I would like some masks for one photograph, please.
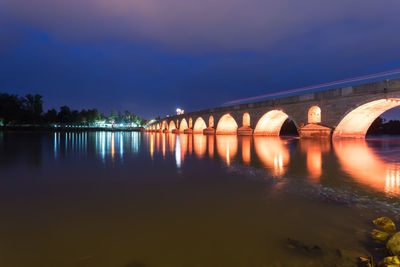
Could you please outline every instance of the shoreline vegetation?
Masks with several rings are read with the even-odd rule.
[[[46,112],[43,111],[43,96],[36,94],[35,95],[29,94],[22,96],[4,93],[0,93],[0,131],[12,130],[71,131],[97,131],[101,130],[108,131],[144,131],[143,127],[149,122],[126,109],[124,112],[112,110],[108,116],[100,113],[96,108],[91,109],[73,110],[65,105],[61,107],[58,112],[56,109],[50,109]],[[400,120],[392,120],[386,121],[383,117],[379,117],[372,123],[366,135],[400,135]],[[298,135],[297,129],[293,121],[288,118],[283,125],[281,131],[281,135]],[[158,116],[157,120],[161,120]]]
[[[138,130],[144,126],[148,121],[127,110],[123,111],[124,112],[112,110],[108,116],[100,113],[96,108],[90,109],[74,110],[65,105],[60,107],[59,112],[55,109],[50,109],[46,112],[43,111],[43,98],[40,94],[21,96],[4,93],[0,93],[0,129],[16,129],[20,130],[29,129],[47,129],[56,130],[68,129],[66,130],[79,129],[91,130],[97,128],[103,130]]]
[[[70,125],[54,127],[55,126],[37,125],[9,125],[7,126],[0,126],[0,131],[27,131],[42,132],[46,131],[51,132],[81,132],[104,131],[127,131],[144,132],[146,128],[140,127],[117,127],[119,126],[111,127],[106,127],[84,126],[76,126]]]

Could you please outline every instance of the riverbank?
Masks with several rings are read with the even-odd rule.
[[[43,131],[60,132],[73,131],[77,132],[98,131],[128,131],[143,132],[146,130],[142,127],[100,127],[78,126],[61,126],[55,127],[51,126],[33,125],[20,125],[16,126],[0,126],[0,131]]]

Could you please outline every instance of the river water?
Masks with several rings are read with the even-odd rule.
[[[370,221],[377,216],[393,216],[400,212],[400,140],[393,138],[370,138],[366,140],[321,141],[303,140],[293,137],[274,138],[125,132],[70,132],[54,133],[0,132],[0,266],[41,266],[115,266],[119,267],[158,266],[336,266],[341,266],[338,248],[342,252],[367,255],[370,249],[368,233],[373,227]]]

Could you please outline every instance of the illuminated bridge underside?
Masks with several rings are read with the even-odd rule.
[[[207,127],[205,121],[200,117],[196,119],[193,129],[193,133],[200,133],[202,134],[204,129],[208,128]]]
[[[169,124],[169,130],[171,131],[177,128],[176,127],[176,126],[174,121],[172,119]]]
[[[277,110],[273,110],[263,115],[257,124],[255,129],[254,131],[254,135],[262,135],[275,136],[279,136],[280,132],[281,129],[283,124],[288,117],[289,116],[285,113],[281,111]]]
[[[236,135],[237,133],[238,126],[235,120],[231,115],[227,114],[223,116],[222,116],[218,123],[216,131],[216,134],[231,134]]]
[[[179,130],[182,132],[187,129],[188,129],[188,125],[185,119],[182,119],[181,124],[180,122]]]
[[[193,133],[209,135],[217,134],[240,135],[256,135],[278,136],[285,121],[290,118],[293,122],[301,139],[328,139],[332,137],[337,138],[364,138],[370,126],[374,120],[387,110],[400,106],[400,79],[392,79],[377,82],[299,95],[231,106],[226,106],[172,116],[164,117],[161,123],[155,122],[147,126],[146,130],[159,131],[168,128],[168,131],[176,133]]]
[[[373,101],[363,105],[355,109],[346,115],[336,128],[333,135],[335,137],[364,138],[367,132],[373,121],[386,111],[400,105],[400,101],[383,99]]]

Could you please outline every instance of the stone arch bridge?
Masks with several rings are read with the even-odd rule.
[[[400,105],[400,79],[393,79],[384,81],[305,94],[257,102],[208,109],[164,118],[147,126],[146,130],[151,131],[185,133],[220,134],[256,135],[279,136],[281,128],[286,119],[290,118],[296,126],[301,138],[343,138],[364,138],[368,129],[374,120],[386,111]]]

